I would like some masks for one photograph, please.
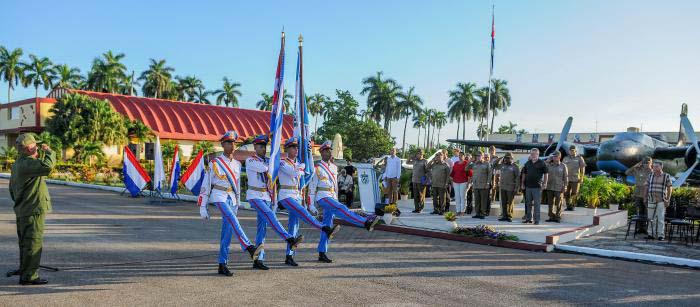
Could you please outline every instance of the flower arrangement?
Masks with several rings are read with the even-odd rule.
[[[482,238],[488,238],[498,240],[502,240],[517,241],[519,240],[517,236],[509,234],[502,232],[496,231],[493,227],[485,225],[479,225],[472,227],[456,227],[452,232],[456,234]]]
[[[385,214],[392,214],[396,212],[398,208],[397,207],[395,204],[390,204],[385,206],[384,206],[383,210]]]
[[[456,221],[457,217],[456,213],[452,212],[448,212],[444,214],[445,221],[446,220],[452,222]]]

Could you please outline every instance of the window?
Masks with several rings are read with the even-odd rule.
[[[8,120],[16,120],[20,119],[20,108],[16,107],[14,107],[8,109]]]

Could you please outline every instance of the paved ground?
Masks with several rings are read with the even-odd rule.
[[[646,234],[638,234],[635,240],[632,235],[633,227],[630,231],[630,235],[625,241],[625,235],[627,230],[626,227],[616,229],[577,240],[565,243],[568,245],[597,248],[624,251],[653,254],[666,256],[686,258],[700,260],[700,242],[686,246],[684,241],[678,241],[675,237],[671,242],[665,241],[661,242],[654,240],[645,240]]]
[[[281,240],[271,236],[268,246],[270,272],[253,271],[246,256],[237,250],[232,255],[235,277],[227,278],[215,275],[215,261],[220,219],[202,225],[192,202],[163,206],[150,205],[143,199],[134,200],[111,193],[61,186],[50,186],[56,208],[47,223],[44,264],[61,268],[60,273],[42,272],[52,283],[46,286],[28,287],[17,286],[17,278],[0,278],[0,306],[70,305],[205,305],[244,304],[267,305],[479,305],[623,305],[696,305],[700,296],[697,287],[700,271],[560,253],[536,253],[382,232],[367,233],[360,229],[343,228],[334,243],[331,256],[338,261],[329,265],[316,263],[314,244],[304,244],[298,257],[301,268],[284,267]],[[0,178],[0,269],[8,270],[16,266],[17,252],[14,221],[6,180]],[[254,216],[245,210],[240,214],[249,236],[254,236]],[[317,239],[316,232],[306,227],[304,231],[311,243]]]

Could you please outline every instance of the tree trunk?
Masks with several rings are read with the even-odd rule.
[[[7,103],[10,103],[11,101],[11,89],[12,89],[11,85],[12,81],[10,81],[12,80],[8,81],[8,99]]]
[[[316,137],[317,133],[317,127],[318,119],[318,115],[316,115],[315,118],[314,133],[314,138]]]
[[[441,128],[438,128],[438,130],[437,143],[436,143],[439,148],[440,140]]]
[[[462,116],[463,120],[462,133],[462,139],[465,139],[466,125],[466,116],[464,113]],[[466,150],[466,145],[463,145],[463,150],[467,151]]]
[[[489,130],[491,134],[492,132],[493,134],[494,120],[495,116],[495,112],[492,112],[491,125]]]
[[[456,139],[459,139],[460,126],[461,118],[458,117],[458,127],[456,131]]]
[[[419,150],[421,146],[420,145],[420,136],[422,128],[419,125],[418,130],[418,136],[416,146]]]
[[[405,122],[403,134],[402,149],[402,157],[405,158],[406,156],[405,146],[406,142],[406,132],[407,128],[408,114],[405,118]]]

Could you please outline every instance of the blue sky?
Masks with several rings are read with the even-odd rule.
[[[575,117],[572,131],[620,131],[629,126],[642,126],[645,131],[672,131],[678,128],[678,116],[681,102],[689,103],[691,121],[700,110],[700,42],[698,38],[700,1],[359,1],[318,1],[175,1],[14,1],[3,4],[0,13],[0,44],[9,48],[22,48],[25,53],[48,57],[56,63],[67,63],[87,72],[93,59],[108,50],[126,53],[125,65],[138,74],[146,67],[150,58],[163,59],[176,70],[175,75],[196,75],[209,89],[220,88],[224,75],[242,84],[242,107],[252,108],[262,92],[272,92],[280,31],[283,25],[287,33],[286,87],[293,90],[297,35],[304,34],[305,92],[333,95],[335,89],[350,89],[364,105],[365,98],[359,95],[362,79],[380,70],[407,88],[413,85],[429,107],[446,110],[447,92],[458,82],[474,82],[484,86],[488,79],[490,4],[496,4],[496,52],[495,77],[508,80],[513,100],[511,110],[496,118],[496,125],[511,121],[530,131],[545,132],[558,131],[568,115]],[[12,100],[34,96],[34,89],[18,89]],[[454,136],[455,122],[442,130],[441,139]],[[400,143],[402,122],[394,125],[392,132]],[[0,84],[0,101],[6,101],[7,84]],[[416,131],[410,128],[407,140],[415,143]],[[468,123],[468,135],[474,137],[475,123]]]

